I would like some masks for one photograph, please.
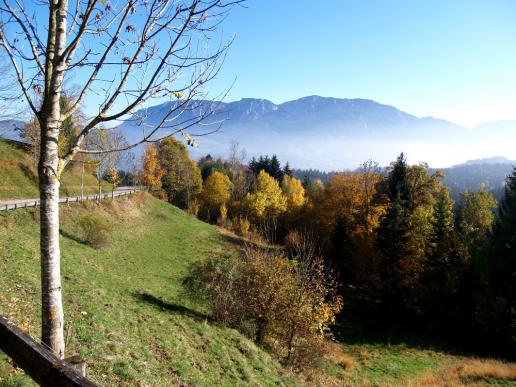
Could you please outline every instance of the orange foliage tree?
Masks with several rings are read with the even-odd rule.
[[[143,156],[143,165],[142,178],[149,190],[153,191],[157,191],[161,189],[161,180],[165,173],[164,169],[161,166],[159,161],[157,149],[154,145],[150,144],[146,148],[145,152]]]

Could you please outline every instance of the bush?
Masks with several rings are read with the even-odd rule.
[[[187,209],[187,213],[188,213],[194,216],[198,216],[200,208],[200,204],[198,200],[194,199],[188,203]]]
[[[250,228],[251,225],[249,220],[245,217],[240,216],[238,217],[233,219],[232,224],[233,224],[233,228],[236,233],[241,236],[246,236],[249,234]]]
[[[210,259],[193,265],[184,283],[189,295],[197,299],[207,300],[211,306],[214,319],[224,324],[237,329],[252,338],[259,344],[268,346],[272,351],[285,360],[294,361],[305,361],[308,356],[321,353],[325,339],[329,331],[328,326],[333,323],[342,306],[342,300],[336,293],[336,285],[333,277],[325,271],[322,259],[318,257],[288,259],[276,250],[264,249],[246,246],[244,256]]]
[[[104,246],[107,242],[109,234],[109,225],[105,218],[98,214],[94,213],[91,213],[84,215],[78,220],[78,224],[82,231],[84,243],[94,248],[98,249]]]

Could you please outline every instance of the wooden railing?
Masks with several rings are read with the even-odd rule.
[[[77,386],[92,387],[97,386],[85,376],[85,363],[76,361],[74,357],[68,361],[60,359],[44,346],[16,327],[16,325],[0,315],[0,349],[4,352],[37,383],[44,386]]]
[[[34,199],[24,200],[20,199],[13,203],[0,203],[0,211],[4,211],[17,209],[24,208],[37,207],[40,203],[40,199]],[[130,195],[142,190],[142,187],[133,187],[135,188],[114,191],[100,195],[100,200],[109,199],[113,199],[120,196]],[[94,195],[74,196],[60,198],[59,202],[62,204],[64,203],[66,204],[84,201],[99,201],[99,194]]]

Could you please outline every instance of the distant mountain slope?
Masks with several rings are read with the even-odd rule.
[[[20,135],[21,131],[19,130],[25,126],[25,122],[19,120],[11,119],[9,120],[0,120],[0,138],[17,141],[23,141]]]
[[[474,160],[466,163],[447,168],[441,169],[445,175],[444,183],[447,185],[454,200],[459,200],[461,192],[468,191],[473,191],[482,188],[493,193],[493,194],[498,201],[502,196],[505,184],[506,177],[511,173],[516,164],[512,162],[502,163],[496,163],[482,162],[482,160]]]
[[[516,161],[512,160],[510,160],[506,157],[502,156],[496,156],[492,157],[473,160],[469,160],[463,163],[453,166],[455,167],[471,165],[476,165],[487,164],[491,165],[504,164],[512,164],[516,165]]]

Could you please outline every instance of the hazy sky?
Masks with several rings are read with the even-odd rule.
[[[411,114],[443,118],[470,127],[489,121],[516,119],[516,1],[508,0],[322,0],[318,1],[298,0],[248,0],[246,9],[237,7],[223,24],[224,33],[236,33],[236,40],[226,61],[219,80],[211,86],[219,90],[231,84],[235,76],[237,81],[225,100],[229,101],[247,97],[266,98],[278,103],[312,94],[346,98],[361,97],[392,105]]]

